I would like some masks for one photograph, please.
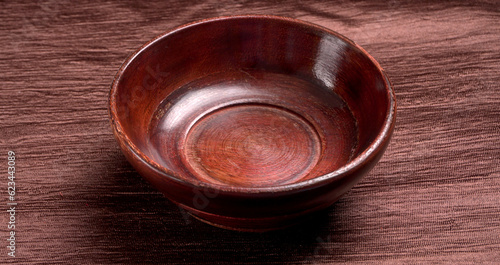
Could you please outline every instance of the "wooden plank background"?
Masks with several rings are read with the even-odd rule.
[[[0,184],[0,263],[93,264],[121,263],[214,264],[262,263],[318,264],[361,262],[406,263],[500,263],[500,3],[496,1],[386,1],[249,1],[245,0],[173,1],[55,1],[0,1],[0,167],[1,173]],[[286,230],[260,234],[232,232],[212,227],[193,219],[166,200],[137,174],[126,161],[111,133],[106,105],[110,85],[118,68],[129,54],[155,36],[178,25],[203,18],[233,14],[272,14],[293,17],[326,26],[356,41],[379,61],[394,83],[398,101],[398,117],[393,139],[383,158],[373,171],[332,207],[310,222]],[[10,149],[16,153],[17,173],[16,258],[7,257],[7,153]]]

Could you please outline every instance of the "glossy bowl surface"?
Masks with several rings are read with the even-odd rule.
[[[374,166],[386,148],[394,126],[396,105],[390,82],[377,62],[360,47],[340,34],[310,23],[284,17],[251,15],[214,18],[185,25],[163,34],[148,43],[127,59],[120,69],[112,85],[109,103],[113,131],[125,155],[138,172],[174,202],[201,220],[221,227],[251,231],[262,231],[280,228],[298,222],[309,213],[322,209],[332,204]]]

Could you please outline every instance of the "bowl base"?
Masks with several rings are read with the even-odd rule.
[[[204,212],[200,210],[192,208],[176,203],[179,207],[186,211],[189,215],[202,222],[216,227],[235,231],[246,232],[265,232],[285,229],[299,224],[311,218],[315,217],[315,213],[318,213],[332,205],[339,198],[336,197],[330,202],[307,211],[283,216],[278,216],[263,218],[241,218],[222,216]]]

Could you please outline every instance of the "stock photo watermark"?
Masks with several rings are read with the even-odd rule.
[[[66,0],[49,0],[45,1],[31,1],[30,5],[33,7],[32,12],[25,13],[22,18],[20,18],[21,23],[18,24],[22,26],[16,30],[16,34],[13,34],[10,45],[13,50],[17,52],[21,52],[27,49],[29,44],[37,41],[40,33],[44,33],[50,28],[59,23],[62,23],[63,17],[61,12],[64,6],[65,6],[71,3]]]
[[[331,242],[331,237],[329,234],[325,239],[319,236],[316,239],[317,246],[315,247],[313,252],[311,256],[309,256],[305,261],[304,259],[303,264],[315,264],[315,263],[314,259],[321,255],[333,254],[333,253],[332,249],[328,246],[332,241]]]
[[[7,241],[8,256],[15,257],[16,249],[16,209],[17,205],[16,196],[16,184],[15,180],[16,168],[16,161],[15,152],[11,151],[8,151],[7,164],[7,190],[8,196],[7,207],[8,221],[7,226],[8,230]]]
[[[210,199],[213,199],[217,197],[220,191],[216,190],[211,191],[207,188],[199,189],[194,188],[193,191],[194,195],[192,200],[193,206],[194,206],[196,210],[198,210],[202,211],[209,206],[210,202]],[[191,220],[190,215],[185,209],[180,206],[178,206],[179,209],[184,220],[186,225],[187,225],[191,224]]]

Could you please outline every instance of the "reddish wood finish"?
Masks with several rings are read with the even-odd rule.
[[[110,94],[110,110],[114,132],[128,159],[141,174],[172,200],[199,218],[217,226],[241,230],[260,231],[278,228],[292,224],[308,213],[322,209],[331,204],[350,188],[377,162],[388,143],[395,121],[395,99],[389,82],[379,65],[362,49],[347,39],[334,32],[308,23],[286,18],[267,16],[240,16],[213,19],[189,24],[162,35],[149,43],[128,59],[117,74]]]

